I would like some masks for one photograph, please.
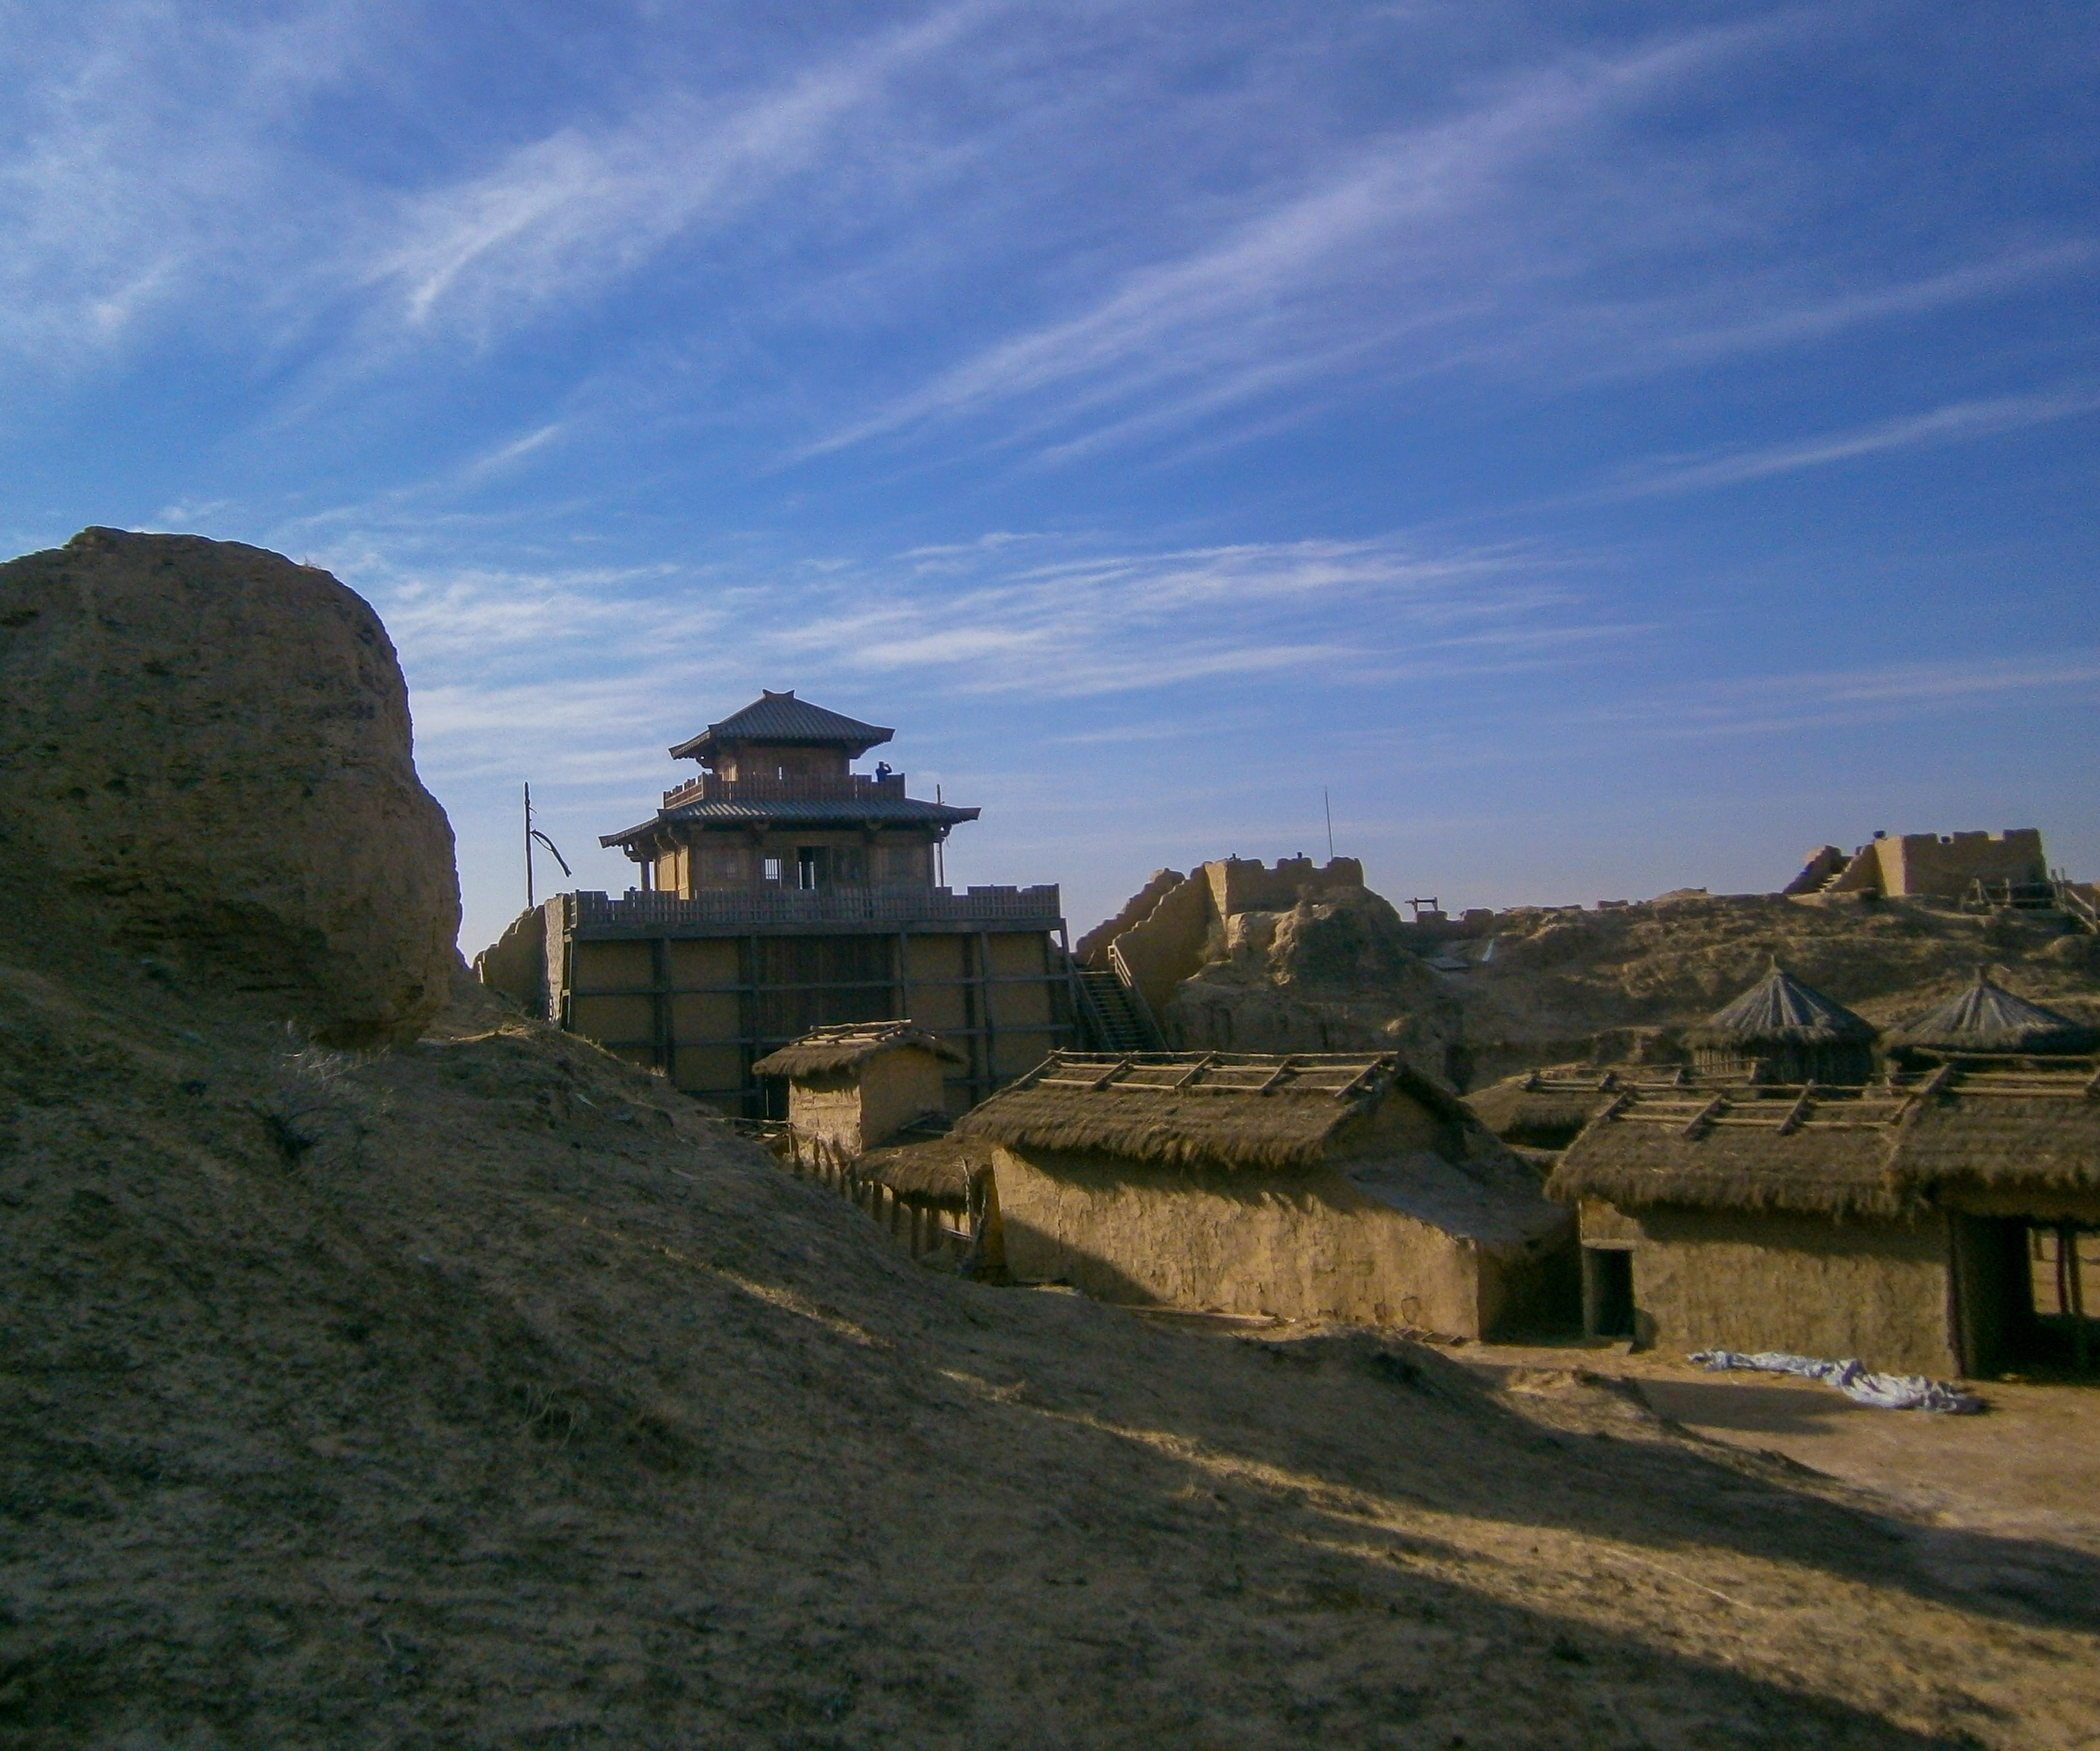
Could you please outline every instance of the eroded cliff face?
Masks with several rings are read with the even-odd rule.
[[[1934,900],[1850,901],[1686,893],[1612,910],[1524,907],[1430,933],[1405,922],[1375,893],[1357,888],[1308,897],[1289,911],[1246,911],[1214,921],[1202,967],[1174,987],[1156,1011],[1171,1044],[1184,1048],[1249,1051],[1400,1050],[1417,1069],[1460,1088],[1507,1073],[1566,1061],[1674,1061],[1680,1035],[1757,980],[1773,958],[1883,1027],[1919,1013],[1969,983],[1979,961],[2000,968],[2013,989],[2071,1015],[2100,1021],[2100,941],[2053,915],[1977,916]]]
[[[452,835],[443,812],[417,778],[404,680],[389,638],[370,606],[326,572],[242,544],[89,528],[65,545],[0,565],[0,827],[7,857],[88,903],[108,939],[233,986],[326,1043],[364,1047],[413,1036],[446,1001],[460,912]]]
[[[1171,1041],[1189,1050],[1295,1051],[1398,1050],[1426,1073],[1449,1076],[1446,1058],[1463,1033],[1458,994],[1405,946],[1404,924],[1388,902],[1367,889],[1355,887],[1304,899],[1290,910],[1231,914],[1212,941],[1212,959],[1176,988],[1161,1018]]]

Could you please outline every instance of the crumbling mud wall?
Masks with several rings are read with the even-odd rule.
[[[416,1034],[448,1000],[460,911],[450,826],[415,772],[405,682],[387,634],[370,606],[326,572],[242,544],[90,527],[66,545],[0,565],[0,828],[10,859],[33,862],[90,906],[108,939],[214,974],[330,1045],[368,1046]]]
[[[1831,867],[1837,848],[1826,846],[1815,854],[1786,891],[1790,893],[1818,892],[1960,899],[1975,881],[2037,884],[2048,880],[2046,857],[2039,829],[2010,829],[1999,835],[1979,830],[1943,836],[1927,833],[1877,836],[1836,870]]]
[[[550,926],[548,912],[558,910],[558,901],[549,901],[518,915],[495,943],[475,955],[472,968],[483,985],[514,1000],[530,1016],[544,1020],[549,1013],[548,944],[550,931],[558,946],[559,924]]]

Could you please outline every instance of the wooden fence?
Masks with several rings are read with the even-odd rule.
[[[982,1196],[973,1189],[967,1209],[959,1211],[902,1194],[858,1169],[854,1158],[821,1139],[806,1136],[789,1127],[774,1145],[778,1158],[790,1173],[825,1185],[866,1213],[913,1257],[968,1272],[978,1258],[986,1214]]]

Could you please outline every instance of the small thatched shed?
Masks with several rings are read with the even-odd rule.
[[[939,1114],[943,1107],[942,1064],[965,1062],[962,1054],[907,1020],[847,1024],[817,1029],[752,1064],[754,1075],[784,1077],[790,1083],[788,1122],[795,1132],[848,1157],[856,1157],[893,1136],[924,1114]]]
[[[1546,1191],[1579,1207],[1586,1316],[1590,1330],[1674,1349],[1783,1349],[1930,1373],[1992,1373],[2034,1356],[2071,1352],[2085,1327],[2075,1230],[2100,1223],[2100,1078],[2089,1060],[2044,1068],[2013,1060],[1965,1060],[1860,1087],[1784,1086],[1696,1078],[1676,1091],[1629,1092],[1604,1108],[1560,1158]],[[2062,1253],[2056,1290],[2038,1289],[2034,1261]]]
[[[1774,964],[1767,977],[1686,1035],[1696,1070],[1707,1075],[1745,1075],[1778,1083],[1864,1084],[1873,1077],[1876,1030],[1873,1025]]]
[[[942,1254],[951,1264],[982,1277],[1002,1274],[1005,1264],[992,1175],[992,1146],[980,1138],[953,1136],[915,1136],[908,1130],[896,1140],[868,1151],[855,1165],[859,1175],[886,1190],[885,1206],[889,1224],[915,1258]]]
[[[1538,1193],[1535,1175],[1454,1097],[1388,1055],[1167,1053],[1116,1056],[1060,1053],[958,1121],[957,1133],[990,1141],[1008,1268],[1021,1279],[1068,1281],[1105,1300],[1211,1311],[1390,1323],[1476,1338],[1544,1312],[1560,1282],[1572,1299],[1572,1224]]]
[[[1893,1052],[1908,1060],[1939,1056],[1989,1055],[2049,1057],[2089,1053],[2100,1048],[2100,1030],[2018,996],[1996,983],[1980,967],[1974,982],[1956,997],[1895,1030],[1886,1038]]]

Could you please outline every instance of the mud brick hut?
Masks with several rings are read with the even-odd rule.
[[[1099,1299],[1127,1304],[1401,1325],[1467,1338],[1493,1334],[1544,1313],[1558,1288],[1572,1296],[1572,1224],[1538,1193],[1536,1175],[1451,1096],[1389,1056],[1154,1053],[1118,1056],[1061,1052],[957,1122],[957,1134],[989,1141],[1007,1266],[1017,1279],[1066,1281]]]
[[[1686,1035],[1696,1069],[1706,1076],[1740,1075],[1779,1083],[1863,1084],[1873,1076],[1877,1030],[1871,1024],[1775,964],[1766,977]]]
[[[1852,1087],[1692,1079],[1675,1089],[1626,1091],[1591,1122],[1554,1169],[1547,1193],[1579,1208],[1586,1329],[1667,1349],[1782,1349],[1926,1373],[1987,1375],[2039,1361],[2084,1365],[2099,1352],[2086,1312],[2077,1237],[2100,1224],[2100,1067],[2092,1060],[1967,1059]]]
[[[944,1066],[966,1063],[965,1056],[909,1021],[884,1021],[821,1027],[753,1063],[755,1075],[783,1078],[788,1084],[788,1119],[792,1130],[841,1154],[857,1157],[892,1138],[914,1122],[944,1113]]]

